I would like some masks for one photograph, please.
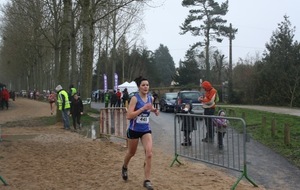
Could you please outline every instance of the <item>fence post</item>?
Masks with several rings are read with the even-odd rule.
[[[246,113],[244,112],[242,112],[242,117],[245,121],[246,119]]]
[[[290,145],[290,128],[288,124],[285,124],[284,127],[284,144],[286,145]]]
[[[274,117],[273,116],[271,123],[271,137],[274,138],[276,134],[276,121]]]
[[[262,122],[261,135],[265,135],[266,125],[266,117],[264,116],[262,116]]]
[[[231,109],[229,109],[229,115],[233,117],[237,116],[236,115],[235,110]]]

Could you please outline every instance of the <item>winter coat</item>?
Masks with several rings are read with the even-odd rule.
[[[72,102],[71,103],[70,114],[75,115],[80,115],[81,113],[82,111],[83,113],[83,104],[81,99],[79,97],[77,100],[73,98]]]
[[[205,90],[205,94],[203,100],[202,99],[203,107],[204,108],[215,108],[215,100],[217,92],[208,81],[204,81],[201,85],[204,89]]]

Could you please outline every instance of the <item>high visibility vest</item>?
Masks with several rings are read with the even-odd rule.
[[[109,103],[110,97],[110,96],[107,92],[105,95],[105,103]]]
[[[58,100],[57,98],[58,106],[59,106],[58,109],[61,110],[62,110],[62,102],[63,104],[62,96],[64,96],[65,100],[65,107],[63,108],[67,109],[70,108],[70,104],[68,96],[68,94],[65,90],[61,90],[58,94]]]

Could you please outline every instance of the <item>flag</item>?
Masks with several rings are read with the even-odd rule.
[[[115,84],[114,85],[114,89],[117,90],[118,86],[118,77],[117,73],[114,74],[114,78]]]
[[[103,75],[104,79],[104,92],[107,92],[107,78],[106,74]]]

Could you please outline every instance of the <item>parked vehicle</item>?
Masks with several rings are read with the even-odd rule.
[[[164,93],[160,99],[159,102],[160,111],[168,112],[169,111],[174,112],[175,102],[177,98],[177,94],[179,93],[175,92],[167,92],[169,93]]]
[[[131,99],[135,94],[135,93],[139,93],[137,92],[132,92],[130,93],[129,94],[128,103],[129,103]]]
[[[203,95],[201,92],[197,91],[180,91],[179,93],[178,91],[177,97],[175,103],[174,112],[177,113],[181,112],[181,110],[186,103],[191,103],[192,105],[192,111],[196,114],[204,114],[204,110],[201,102],[199,102],[198,98]]]

